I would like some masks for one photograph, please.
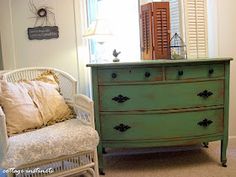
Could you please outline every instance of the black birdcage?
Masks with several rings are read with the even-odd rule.
[[[186,46],[184,42],[180,36],[179,36],[176,32],[172,38],[171,37],[170,43],[171,59],[187,59],[187,51]]]

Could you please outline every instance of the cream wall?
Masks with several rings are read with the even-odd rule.
[[[231,89],[230,96],[230,136],[235,136],[236,138],[236,34],[235,36],[236,28],[236,13],[235,9],[236,5],[236,1],[234,0],[218,0],[218,41],[219,56],[229,56],[234,58],[234,60],[231,64],[231,76],[230,91]]]
[[[85,54],[89,51],[85,49],[86,43],[82,38],[81,34],[82,28],[84,22],[81,18],[85,19],[82,14],[83,12],[84,4],[83,0],[47,0],[33,1],[38,8],[43,4],[52,8],[56,18],[56,24],[59,28],[59,39],[41,40],[28,40],[27,33],[27,27],[34,27],[35,19],[33,18],[29,18],[35,15],[29,11],[29,0],[0,0],[0,28],[2,47],[4,69],[10,69],[33,66],[44,66],[55,67],[63,70],[69,73],[78,79],[78,62],[85,59],[83,57],[89,57]],[[77,58],[81,56],[81,59]],[[82,90],[86,90],[83,87]]]
[[[14,45],[14,41],[12,23],[11,5],[11,1],[7,0],[0,0],[0,34],[1,38],[2,50],[3,64],[5,69],[11,69],[15,68],[15,64]]]
[[[2,48],[4,68],[5,70],[23,67],[38,66],[46,66],[58,68],[71,74],[78,80],[78,92],[89,95],[89,88],[88,84],[89,77],[88,70],[85,66],[89,61],[89,57],[87,44],[87,40],[82,38],[82,34],[86,27],[86,0],[33,0],[37,8],[43,5],[53,8],[56,19],[56,24],[59,28],[59,39],[41,40],[43,41],[36,40],[28,41],[27,32],[27,28],[34,26],[35,21],[32,17],[35,15],[29,11],[29,0],[0,0],[0,33],[2,37]]]
[[[35,18],[29,18],[35,16],[29,9],[29,0],[11,0],[12,16],[13,28],[13,32],[15,44],[15,62],[17,68],[33,66],[44,66],[55,67],[63,70],[68,72],[77,78],[77,58],[75,26],[74,15],[74,11],[73,0],[49,0],[33,1],[36,7],[45,6],[51,7],[55,15],[56,19],[56,24],[59,28],[59,39],[41,40],[29,40],[27,34],[27,27],[34,27]]]

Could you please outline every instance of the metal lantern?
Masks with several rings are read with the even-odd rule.
[[[179,36],[176,32],[172,38],[171,38],[170,42],[171,58],[172,59],[187,59],[187,53],[186,46],[184,42],[180,36]]]

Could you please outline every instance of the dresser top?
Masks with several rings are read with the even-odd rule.
[[[167,64],[190,63],[198,63],[221,62],[233,60],[233,59],[229,57],[224,57],[226,58],[215,58],[197,59],[192,59],[174,60],[166,59],[160,60],[162,59],[156,60],[143,60],[131,62],[123,62],[99,63],[90,63],[85,66],[90,67],[105,67],[122,66],[140,65],[160,65]]]

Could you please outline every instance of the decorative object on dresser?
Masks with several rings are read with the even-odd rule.
[[[229,86],[230,58],[222,58],[220,59],[177,60],[161,60],[130,62],[94,64],[88,64],[87,66],[92,68],[92,83],[93,97],[95,104],[95,118],[96,128],[100,135],[101,139],[98,149],[99,164],[100,172],[103,173],[103,153],[106,148],[156,147],[161,146],[165,146],[184,145],[202,143],[207,146],[208,142],[219,140],[221,141],[221,160],[222,166],[226,166],[226,152],[228,141],[228,120],[229,98]]]
[[[171,37],[170,43],[171,59],[187,59],[187,53],[186,46],[184,42],[180,36],[179,36],[176,32],[172,38]]]
[[[113,62],[119,62],[121,60],[119,60],[118,56],[121,52],[120,51],[118,52],[117,53],[116,49],[114,49],[112,54],[113,54],[114,57]]]
[[[169,2],[151,2],[153,3],[149,3],[142,5],[141,6],[141,14],[140,18],[141,22],[141,47],[142,59],[146,60],[165,59],[169,59],[171,58],[169,44],[170,46],[170,13]]]

